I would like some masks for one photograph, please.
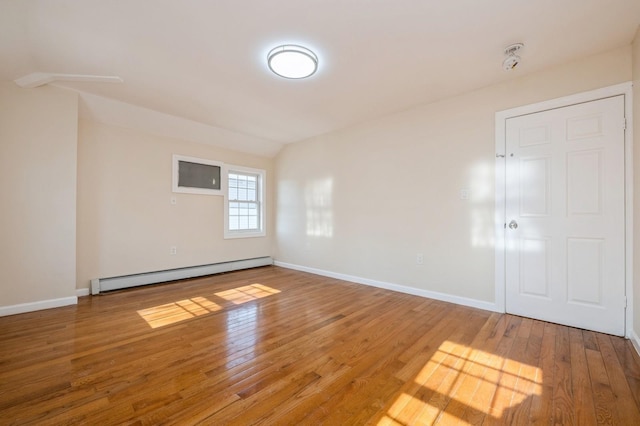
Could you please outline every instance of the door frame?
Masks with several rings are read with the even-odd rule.
[[[625,170],[624,178],[625,182],[625,231],[624,235],[625,247],[625,285],[626,307],[624,328],[626,337],[630,339],[633,328],[633,140],[632,85],[631,81],[612,86],[518,107],[496,112],[495,117],[495,228],[495,305],[498,312],[506,313],[506,276],[505,245],[506,231],[506,119],[598,100],[620,95],[624,95],[624,111],[626,123],[624,154]]]

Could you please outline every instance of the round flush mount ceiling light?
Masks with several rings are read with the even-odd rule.
[[[318,57],[310,50],[301,46],[295,45],[281,45],[271,50],[267,55],[268,65],[272,72],[279,76],[290,79],[299,79],[306,78],[312,75],[317,71],[318,65]]]

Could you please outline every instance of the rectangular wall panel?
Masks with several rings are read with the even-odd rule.
[[[601,114],[586,116],[568,118],[566,122],[567,134],[567,140],[570,141],[580,139],[603,136],[603,118]]]
[[[529,157],[520,159],[520,214],[525,217],[546,216],[550,215],[551,164],[551,157],[539,157],[535,158]]]
[[[567,155],[567,197],[568,215],[602,215],[602,158],[603,152],[600,150],[590,150],[592,151],[569,152]]]
[[[549,286],[551,265],[550,240],[549,238],[522,238],[520,241],[520,291],[522,295],[549,297]]]
[[[584,303],[601,306],[602,302],[604,254],[604,239],[568,238],[567,243],[567,293],[569,302]]]
[[[545,144],[550,143],[550,137],[551,131],[549,125],[544,125],[542,126],[529,127],[520,129],[519,134],[519,146],[522,147]]]

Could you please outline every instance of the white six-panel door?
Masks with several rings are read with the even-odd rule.
[[[506,310],[510,313],[617,335],[624,335],[625,305],[624,128],[624,96],[609,98],[506,119],[506,214],[505,249]]]

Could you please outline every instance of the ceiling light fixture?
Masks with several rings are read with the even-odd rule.
[[[299,79],[306,78],[312,75],[317,71],[318,65],[318,58],[315,53],[308,49],[297,45],[281,45],[271,50],[267,55],[268,65],[272,72],[279,76],[290,79]]]
[[[525,46],[521,43],[516,43],[511,45],[510,45],[505,48],[504,53],[507,56],[503,62],[503,69],[508,71],[513,69],[520,63],[521,59],[516,53]]]

